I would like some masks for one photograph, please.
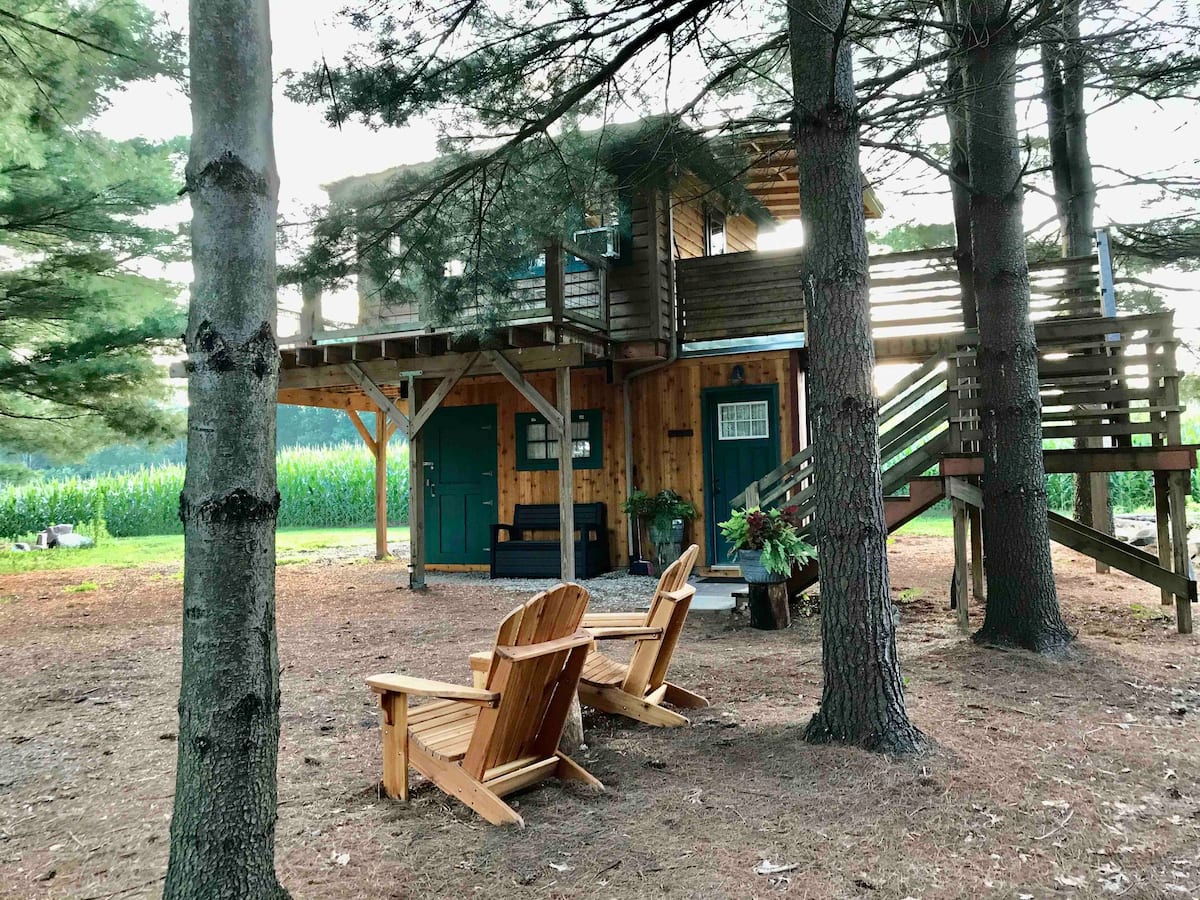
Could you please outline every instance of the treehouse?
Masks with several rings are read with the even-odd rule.
[[[376,457],[378,552],[387,553],[384,478],[390,436],[400,429],[410,444],[411,583],[420,588],[427,570],[491,569],[497,539],[526,539],[522,527],[498,528],[522,517],[548,531],[537,564],[568,580],[599,551],[607,568],[628,565],[635,542],[621,503],[635,489],[677,491],[698,509],[691,527],[703,573],[719,573],[730,561],[718,525],[735,506],[789,502],[809,509],[814,489],[805,406],[806,322],[799,249],[759,250],[761,230],[800,217],[795,152],[785,134],[768,134],[741,147],[751,161],[722,185],[686,169],[625,196],[616,209],[548,239],[534,264],[512,274],[506,314],[468,304],[450,321],[437,321],[421,297],[390,298],[366,277],[359,278],[357,321],[344,328],[325,323],[319,291],[306,290],[299,333],[280,340],[279,402],[345,410]],[[1106,236],[1099,234],[1096,255],[1031,265],[1032,309],[1039,341],[1047,472],[1154,471],[1159,515],[1159,556],[1153,556],[1062,516],[1050,515],[1053,539],[1161,587],[1165,601],[1175,598],[1180,631],[1188,630],[1196,588],[1188,563],[1184,506],[1195,450],[1181,443],[1176,339],[1170,314],[1118,316]],[[948,496],[954,509],[958,611],[966,626],[968,584],[982,596],[980,398],[973,310],[964,297],[952,248],[877,256],[870,261],[876,361],[906,371],[881,397],[880,436],[889,527],[897,527]],[[362,203],[387,175],[351,179],[328,188],[333,203]],[[878,199],[865,187],[862,200],[868,217],[880,215]],[[800,575],[798,588],[818,577],[814,567]]]

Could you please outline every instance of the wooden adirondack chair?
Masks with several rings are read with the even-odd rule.
[[[601,783],[557,748],[592,638],[578,627],[589,598],[586,589],[574,584],[559,584],[510,613],[501,624],[483,687],[469,687],[394,674],[379,674],[366,679],[372,690],[379,694],[382,711],[383,784],[390,797],[406,801],[408,794],[407,770],[410,765],[449,794],[457,797],[493,824],[524,824],[523,820],[501,797],[551,777],[581,781],[602,789]],[[426,696],[440,699],[410,710],[408,696]]]
[[[602,711],[619,714],[656,726],[675,727],[689,724],[687,717],[661,706],[663,701],[682,708],[703,708],[710,705],[705,698],[666,681],[666,675],[695,591],[687,581],[698,554],[698,548],[694,543],[663,572],[647,613],[598,613],[584,616],[583,625],[596,639],[631,639],[637,642],[628,666],[593,649],[587,658],[578,690],[581,703]]]

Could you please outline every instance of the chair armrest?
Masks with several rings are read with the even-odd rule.
[[[645,625],[646,621],[646,613],[623,612],[621,613],[590,613],[583,616],[582,625],[585,629],[592,629],[602,627],[635,627]]]
[[[595,640],[616,639],[649,640],[662,638],[663,628],[640,626],[612,626],[610,627],[590,627],[586,629]]]
[[[674,591],[662,591],[663,595],[669,597],[677,602],[691,598],[696,593],[696,589],[694,585],[686,584],[681,588]]]
[[[532,657],[557,652],[591,644],[593,639],[589,633],[583,630],[579,630],[572,635],[566,637],[544,642],[519,646],[497,646],[494,651],[497,656],[514,661],[518,661]]]
[[[501,523],[490,525],[492,542],[495,543],[499,541],[499,536],[501,531],[507,532],[510,540],[515,539],[521,539],[522,531],[511,524]]]
[[[368,677],[366,681],[374,692],[434,697],[476,703],[491,707],[497,706],[501,695],[496,692],[444,682],[402,675],[395,673],[383,673]]]
[[[486,651],[480,651],[470,654],[469,659],[469,665],[472,672],[487,672],[490,666],[493,656],[493,651],[488,650]]]

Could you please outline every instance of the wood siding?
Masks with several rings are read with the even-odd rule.
[[[701,545],[701,560],[707,549],[704,537],[704,438],[701,422],[701,393],[704,388],[728,385],[733,366],[742,365],[746,384],[779,384],[781,453],[783,459],[797,452],[799,414],[797,373],[789,351],[684,359],[632,382],[634,485],[652,493],[670,487],[693,502],[702,515],[689,528],[689,539]],[[608,383],[602,369],[580,369],[572,372],[572,408],[602,410],[603,468],[575,470],[575,501],[606,503],[613,566],[628,565],[627,525],[620,507],[626,496],[626,486],[622,386]],[[460,381],[442,405],[496,404],[498,429],[497,475],[498,483],[497,521],[510,522],[515,503],[556,503],[559,496],[557,471],[517,471],[515,415],[535,410],[508,382],[497,376]],[[530,374],[529,381],[553,400],[553,372]],[[692,435],[671,437],[669,431],[691,429]]]
[[[706,388],[728,386],[734,365],[742,367],[746,384],[779,384],[781,462],[798,451],[798,378],[787,350],[760,353],[688,358],[636,380],[632,383],[634,485],[651,493],[667,488],[674,489],[696,506],[699,516],[688,528],[689,539],[700,545],[700,560],[707,559],[706,523],[704,519],[704,492],[706,488],[704,466],[704,435],[702,425],[702,391]],[[671,437],[668,432],[690,430],[692,435]]]
[[[673,246],[675,259],[686,259],[704,256],[704,211],[706,206],[715,207],[727,213],[726,228],[727,252],[732,253],[757,250],[758,224],[748,217],[739,215],[728,215],[728,202],[720,195],[710,190],[695,176],[688,175],[683,177],[674,188],[672,194],[672,214],[674,230]]]
[[[624,429],[620,386],[607,384],[603,369],[577,369],[572,372],[571,395],[573,409],[600,409],[602,413],[602,441],[603,467],[599,469],[576,469],[574,473],[575,502],[604,502],[607,507],[610,546],[618,559],[625,560],[626,524],[619,507],[625,496]],[[516,415],[536,411],[534,407],[500,376],[461,380],[441,405],[446,406],[493,404],[497,405],[497,470],[498,492],[496,522],[511,522],[514,504],[558,503],[558,474],[556,470],[518,471],[516,453]],[[554,402],[554,372],[541,372],[528,375],[529,382]]]
[[[653,195],[639,194],[633,198],[631,205],[632,241],[629,260],[617,261],[608,272],[610,331],[612,339],[619,342],[649,339],[652,335],[651,294],[654,283],[651,278],[652,242],[657,232]]]

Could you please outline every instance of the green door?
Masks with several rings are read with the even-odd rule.
[[[705,482],[705,514],[709,565],[733,565],[728,555],[729,547],[717,525],[728,518],[731,510],[730,501],[752,482],[758,480],[780,464],[780,425],[777,384],[706,389],[703,394],[703,414]]]
[[[489,564],[490,525],[496,522],[497,482],[497,409],[495,405],[439,407],[424,426],[425,474],[426,558],[429,563],[454,564]]]

